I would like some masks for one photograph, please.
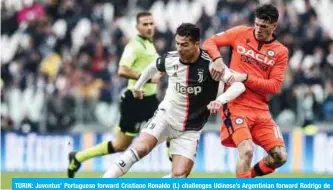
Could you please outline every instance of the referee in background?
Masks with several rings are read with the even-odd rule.
[[[145,96],[142,100],[134,98],[132,93],[135,83],[139,78],[141,73],[145,68],[147,66],[159,56],[152,41],[155,31],[155,29],[152,14],[149,12],[139,12],[136,17],[136,27],[139,33],[135,38],[129,41],[125,48],[121,58],[118,73],[119,75],[128,79],[127,89],[122,93],[120,107],[121,116],[119,126],[117,126],[118,131],[114,139],[101,143],[94,147],[78,152],[71,152],[69,155],[69,164],[67,174],[69,178],[73,178],[83,162],[89,159],[96,157],[123,151],[127,149],[140,129],[140,124],[149,120],[153,115],[158,106],[159,102],[156,97],[157,91],[157,84],[160,80],[162,76],[161,72],[157,74],[151,79],[150,83],[144,85],[143,89]]]

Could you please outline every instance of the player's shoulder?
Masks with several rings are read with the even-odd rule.
[[[166,53],[165,56],[166,58],[170,58],[179,57],[179,55],[178,51],[170,51]]]
[[[128,42],[126,46],[127,47],[134,49],[136,51],[145,50],[145,44],[137,39],[138,38],[131,38]]]
[[[289,55],[289,51],[287,47],[277,40],[275,40],[274,51],[276,51],[278,57],[279,56],[284,57]]]
[[[156,65],[159,71],[164,72],[165,72],[173,65],[180,63],[179,62],[179,55],[177,51],[169,51],[158,58],[156,62]]]
[[[166,53],[162,56],[162,60],[163,59],[167,62],[165,63],[172,62],[175,60],[178,60],[179,59],[179,55],[177,51],[170,51]]]
[[[208,62],[212,62],[212,60],[208,53],[204,50],[201,50],[201,55],[200,56],[202,60],[203,58],[203,60]]]
[[[287,47],[280,42],[281,41],[276,40],[277,48],[278,48],[283,52],[288,52],[289,51]]]

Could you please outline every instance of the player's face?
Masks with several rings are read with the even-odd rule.
[[[257,18],[255,18],[255,36],[258,41],[268,41],[272,35],[277,26],[277,23],[271,23],[265,20]]]
[[[145,37],[146,38],[150,39],[154,36],[155,28],[152,16],[144,16],[139,18],[139,23],[137,24],[137,28],[141,36]]]
[[[177,50],[181,60],[185,62],[187,62],[193,59],[195,53],[199,47],[199,42],[194,42],[188,37],[186,37],[177,35],[175,36],[176,46]]]

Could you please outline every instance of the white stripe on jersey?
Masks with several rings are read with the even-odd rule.
[[[201,57],[209,61],[213,61],[212,60],[209,56],[208,54],[203,51]]]

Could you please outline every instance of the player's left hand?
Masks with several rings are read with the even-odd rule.
[[[244,82],[247,78],[248,77],[247,74],[238,72],[233,70],[231,70],[233,77],[235,82]]]
[[[222,102],[221,102],[218,100],[213,100],[215,101],[211,101],[207,106],[208,111],[209,110],[211,114],[213,113],[217,113],[220,109],[222,106]]]

